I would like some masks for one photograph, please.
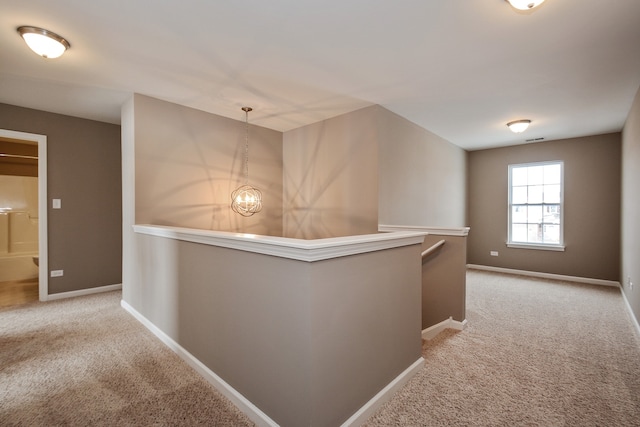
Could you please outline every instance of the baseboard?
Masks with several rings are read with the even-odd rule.
[[[635,327],[636,332],[638,335],[639,338],[640,336],[640,325],[638,322],[638,320],[635,315],[630,304],[624,291],[621,288],[621,293],[626,306],[628,312],[630,316]]]
[[[340,426],[343,427],[359,426],[362,424],[369,418],[387,401],[419,371],[424,367],[424,359],[421,357],[417,360],[379,392],[355,413]]]
[[[56,300],[70,298],[105,292],[108,292],[122,289],[122,284],[116,284],[112,285],[109,285],[66,292],[51,294],[47,295],[46,301]]]
[[[460,321],[456,321],[449,317],[449,318],[422,331],[422,338],[426,340],[430,340],[434,338],[441,332],[446,329],[464,330],[467,324],[467,320]]]
[[[235,405],[255,423],[259,426],[277,427],[279,425],[225,381],[206,366],[180,345],[167,335],[150,321],[122,299],[121,306],[155,335],[199,374]]]
[[[605,286],[620,287],[620,282],[599,279],[587,278],[572,276],[547,273],[529,271],[505,268],[471,264],[467,264],[467,269],[473,269],[487,271],[510,274],[519,275],[542,278],[555,280],[575,282],[589,284]]]

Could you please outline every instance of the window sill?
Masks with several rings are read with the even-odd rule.
[[[510,248],[523,249],[545,250],[552,251],[565,251],[565,245],[552,245],[542,244],[520,243],[507,243],[506,246]]]

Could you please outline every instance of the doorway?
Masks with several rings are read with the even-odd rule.
[[[47,212],[47,136],[43,135],[0,129],[0,138],[19,143],[30,144],[37,144],[37,155],[38,159],[37,172],[38,227],[37,260],[38,281],[37,292],[39,301],[47,301],[48,297],[48,275]]]

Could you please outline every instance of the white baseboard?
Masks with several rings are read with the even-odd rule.
[[[556,280],[575,282],[588,284],[617,287],[620,287],[620,282],[599,279],[587,278],[572,276],[547,273],[529,271],[497,267],[487,266],[472,264],[467,264],[467,268],[472,269],[511,274],[542,278]]]
[[[277,423],[211,370],[126,302],[121,299],[121,306],[155,335],[199,374],[235,405],[254,422],[259,426],[278,427]],[[343,427],[360,425],[370,417],[405,384],[423,367],[425,360],[421,357],[410,366],[379,392],[346,421],[342,425]]]
[[[419,371],[424,367],[424,359],[421,357],[417,360],[379,392],[355,413],[340,426],[342,427],[359,426],[369,418],[387,401]]]
[[[163,342],[199,374],[235,405],[255,423],[259,426],[277,427],[279,425],[231,386],[170,337],[157,327],[145,317],[123,300],[121,300],[121,306],[132,315]]]
[[[467,323],[466,319],[461,322],[453,320],[451,316],[449,318],[422,331],[422,338],[426,340],[430,340],[434,338],[441,332],[446,329],[465,330]]]
[[[73,291],[51,294],[47,295],[46,301],[56,300],[88,295],[97,293],[108,292],[122,289],[122,284],[115,284],[113,285],[109,285],[91,288]]]
[[[626,306],[628,312],[630,316],[635,327],[636,332],[640,338],[640,325],[638,322],[638,320],[635,315],[630,304],[624,291],[621,288],[621,293]]]

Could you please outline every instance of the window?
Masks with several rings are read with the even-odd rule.
[[[556,250],[564,250],[563,241],[563,162],[551,162],[509,165],[509,218],[508,241],[507,246],[512,247],[532,248]]]

